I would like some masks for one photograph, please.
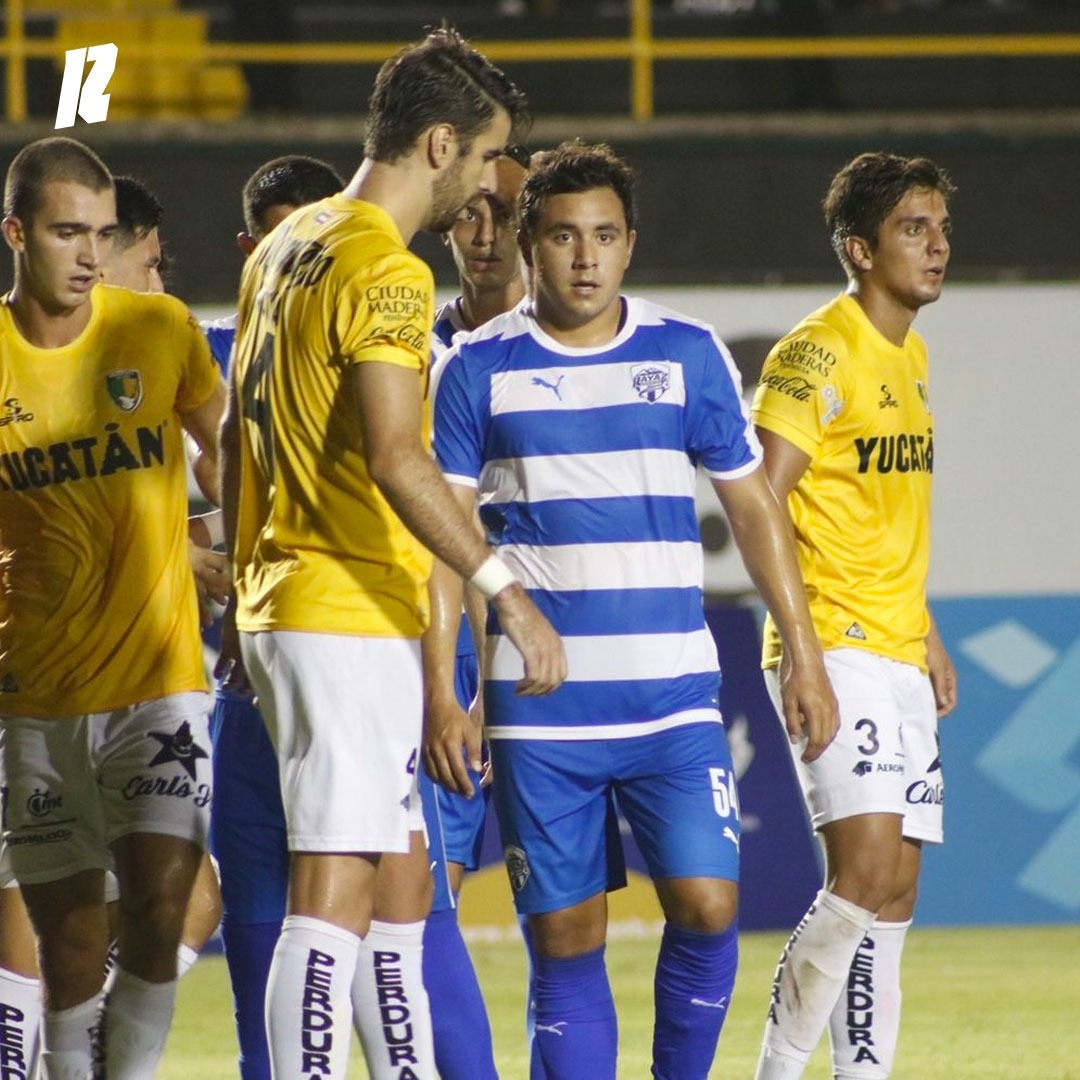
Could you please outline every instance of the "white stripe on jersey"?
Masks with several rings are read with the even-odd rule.
[[[703,586],[703,555],[701,546],[697,541],[677,542],[657,542],[570,544],[553,546],[501,545],[498,552],[525,587],[555,592],[597,589],[652,589]]]
[[[564,367],[557,366],[497,372],[491,376],[491,411],[493,416],[505,413],[540,411],[556,408],[573,409],[590,409],[623,405],[640,405],[650,391],[657,394],[654,404],[684,407],[686,398],[682,363],[665,359]]]
[[[645,680],[658,679],[670,680],[686,675],[714,672],[718,671],[718,656],[711,632],[705,628],[687,633],[586,636],[568,635],[562,638],[567,657],[569,682]],[[489,665],[484,676],[490,680],[518,681],[525,676],[522,657],[504,634],[488,637]]]
[[[693,498],[695,490],[695,469],[684,450],[647,449],[585,454],[531,456],[527,458],[494,459],[484,464],[480,485],[484,503],[525,502],[534,503],[557,499],[587,500],[597,498],[620,498],[670,496]]]

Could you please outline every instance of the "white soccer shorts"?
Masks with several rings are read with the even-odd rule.
[[[825,651],[826,669],[839,704],[841,725],[835,740],[816,761],[806,764],[799,759],[805,744],[791,746],[795,768],[815,830],[832,821],[868,813],[896,813],[903,816],[903,836],[935,844],[943,841],[943,809],[944,787],[938,743],[936,705],[929,677],[914,666],[851,647]],[[782,715],[777,668],[765,670],[765,682],[778,715]]]
[[[46,719],[5,717],[3,751],[7,787],[3,841],[12,872],[23,885],[55,881],[86,869],[109,869],[113,865],[109,846],[125,834],[157,832],[206,846],[212,790],[207,694],[193,692],[172,695],[109,712]]]
[[[422,719],[422,678],[419,640],[369,637],[293,631],[241,632],[241,647],[246,668],[277,753],[290,851],[339,853],[376,852],[408,853],[411,832],[424,830],[417,780]]]

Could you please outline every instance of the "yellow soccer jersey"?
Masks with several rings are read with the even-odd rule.
[[[248,262],[243,273],[233,378],[241,415],[240,494],[236,546],[237,625],[246,632],[274,629],[413,638],[420,636],[428,621],[426,586],[432,557],[406,529],[369,476],[362,450],[363,431],[348,390],[348,369],[365,362],[389,363],[413,370],[425,386],[429,375],[429,339],[433,316],[433,280],[427,264],[408,251],[392,218],[378,206],[338,195],[296,211],[272,233]],[[430,418],[425,419],[424,439],[430,442]]]
[[[61,348],[41,350],[20,335],[5,300],[0,310],[0,713],[44,718],[111,710],[169,694],[206,688],[195,589],[187,551],[187,486],[180,413],[203,405],[221,381],[202,332],[184,305],[175,299],[98,285],[92,292],[90,322],[74,342]]]
[[[931,483],[934,451],[925,344],[911,331],[901,349],[882,337],[853,298],[843,294],[809,316],[771,350],[764,366],[751,411],[755,424],[786,439],[809,455],[811,462],[789,499],[799,559],[818,636],[824,648],[857,647],[925,668],[925,639],[930,627],[925,595],[930,546]],[[781,644],[770,619],[765,627],[764,666],[777,664]]]

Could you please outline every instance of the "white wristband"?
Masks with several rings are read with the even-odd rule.
[[[481,565],[468,581],[488,600],[492,599],[507,586],[515,582],[516,578],[506,564],[497,556],[492,553]]]
[[[221,510],[215,510],[201,516],[209,534],[211,548],[215,548],[225,543],[224,527],[223,522],[223,514]]]

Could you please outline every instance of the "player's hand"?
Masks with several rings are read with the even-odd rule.
[[[200,621],[204,627],[210,626],[214,620],[213,603],[223,607],[227,602],[231,586],[231,580],[229,560],[227,556],[189,540],[189,558],[193,571],[199,603]]]
[[[820,653],[797,663],[790,661],[785,653],[781,663],[780,675],[785,724],[791,742],[794,746],[805,740],[801,759],[808,763],[820,757],[836,736],[840,725],[839,708]]]
[[[425,766],[429,776],[447,790],[469,798],[477,792],[468,769],[480,774],[482,768],[482,713],[478,719],[462,708],[456,699],[428,696],[425,705],[423,748]]]
[[[514,583],[501,590],[491,601],[497,611],[501,628],[522,656],[526,675],[516,686],[516,693],[525,696],[538,696],[550,693],[561,685],[567,674],[567,661],[562,641],[550,623],[534,604],[520,584]]]
[[[958,679],[956,670],[936,628],[933,626],[927,638],[927,665],[932,688],[934,693],[938,717],[945,717],[955,708],[958,698]]]
[[[213,674],[221,690],[230,693],[250,693],[251,689],[241,655],[235,617],[235,594],[228,598],[222,621],[219,657],[215,665]]]

